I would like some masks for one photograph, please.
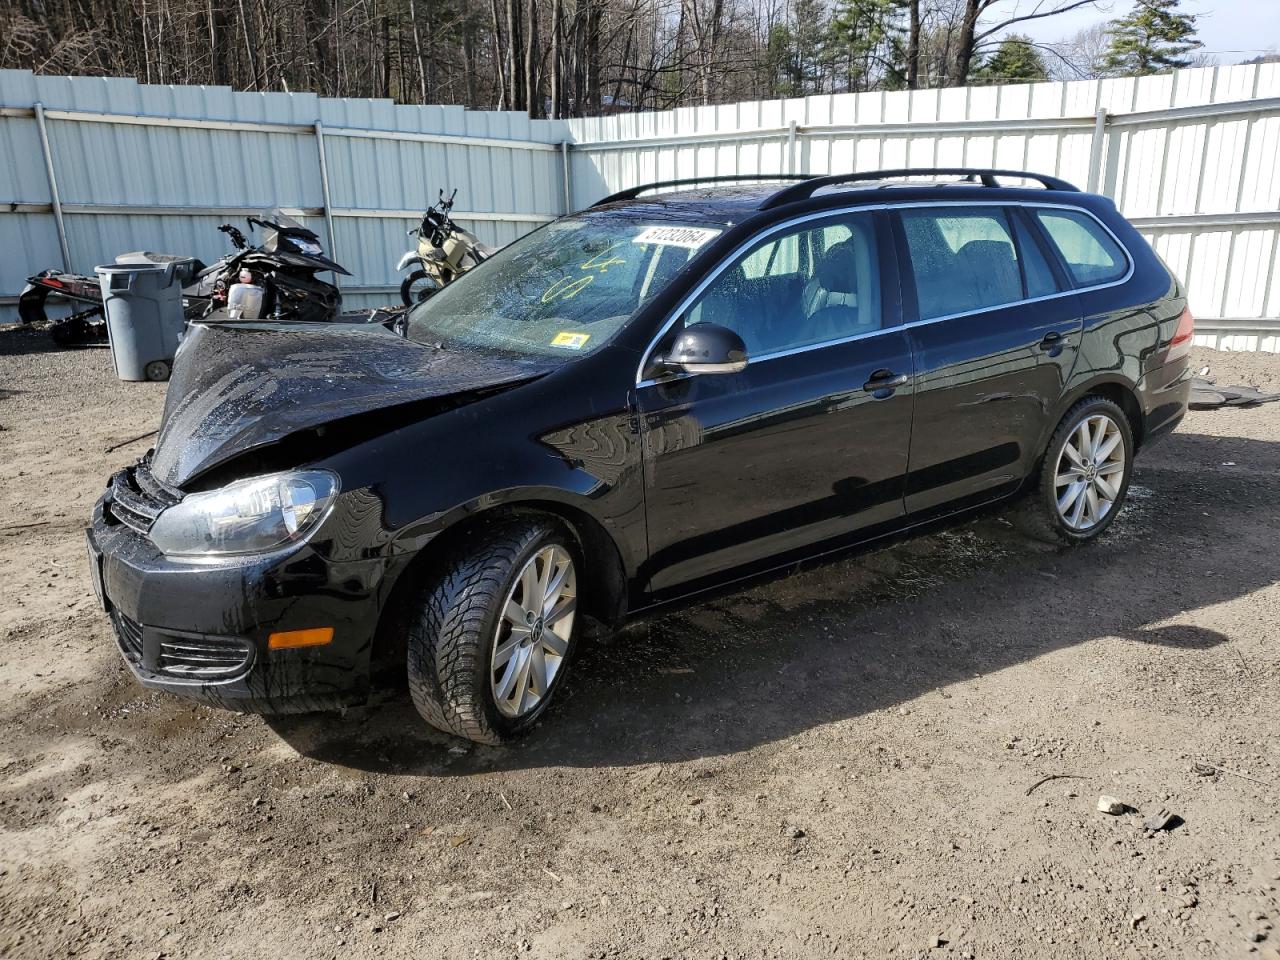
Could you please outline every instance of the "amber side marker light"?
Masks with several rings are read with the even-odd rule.
[[[333,627],[324,627],[273,633],[268,638],[268,647],[273,650],[298,648],[324,645],[329,643],[333,640],[334,631]]]

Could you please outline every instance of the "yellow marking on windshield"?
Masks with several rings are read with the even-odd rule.
[[[580,265],[581,270],[597,270],[601,273],[607,272],[609,266],[625,264],[627,260],[617,257],[605,258],[624,241],[616,241],[607,248]]]
[[[596,276],[606,273],[609,267],[627,263],[624,258],[608,255],[624,241],[616,241],[604,250],[579,265],[579,269],[585,271],[598,271],[573,281],[570,277],[562,277],[547,288],[541,297],[541,303],[549,303],[556,300],[570,300],[588,286]]]
[[[595,279],[593,274],[574,280],[569,277],[563,277],[548,287],[541,297],[541,302],[545,304],[557,300],[570,300]]]

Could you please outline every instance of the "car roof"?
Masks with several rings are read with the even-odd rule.
[[[703,220],[715,222],[736,222],[759,211],[761,203],[778,190],[779,183],[759,183],[761,184],[705,187],[659,192],[631,199],[604,202],[594,205],[591,210],[622,210],[642,212],[647,216],[680,220]]]
[[[739,222],[766,209],[778,214],[835,206],[911,203],[939,201],[984,203],[999,202],[1080,203],[1086,195],[1073,186],[1056,178],[1015,171],[966,171],[960,179],[936,180],[905,179],[900,175],[933,176],[936,171],[925,169],[908,171],[885,171],[885,178],[877,178],[877,172],[809,178],[764,179],[746,183],[709,182],[704,185],[684,186],[687,181],[669,181],[633,188],[605,198],[590,209],[635,212],[650,217],[681,221]],[[1019,176],[1044,182],[1044,186],[997,185],[996,173],[1003,177]]]

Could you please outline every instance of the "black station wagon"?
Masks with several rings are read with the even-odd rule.
[[[1022,494],[1046,531],[1075,544],[1102,534],[1123,505],[1136,453],[1178,424],[1187,406],[1193,322],[1180,284],[1110,201],[1049,177],[1007,171],[930,169],[815,177],[760,177],[668,182],[627,190],[528,234],[408,313],[402,332],[338,324],[276,325],[215,319],[192,327],[176,358],[156,449],[112,478],[87,531],[94,579],[128,665],[144,685],[230,708],[269,713],[348,708],[406,673],[413,701],[430,725],[484,743],[500,742],[533,724],[565,679],[586,616],[610,625],[667,603]]]

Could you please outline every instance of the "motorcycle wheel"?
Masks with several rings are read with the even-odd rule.
[[[411,307],[427,299],[440,289],[435,279],[424,270],[417,270],[406,276],[402,282],[400,289],[401,298],[404,305]]]

